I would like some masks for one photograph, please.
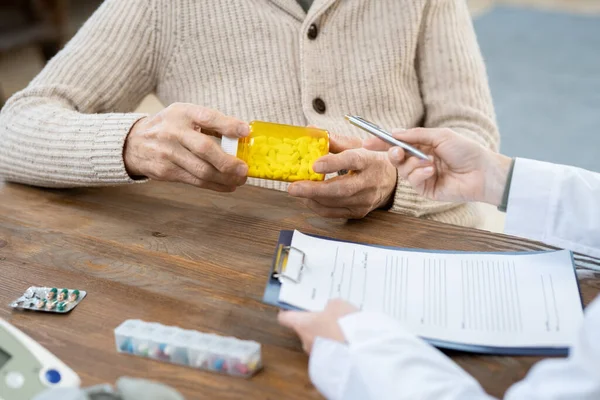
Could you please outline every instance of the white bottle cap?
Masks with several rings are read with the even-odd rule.
[[[231,138],[224,136],[223,135],[221,142],[221,146],[224,152],[231,155],[236,156],[237,156],[237,152],[239,139],[237,138]]]

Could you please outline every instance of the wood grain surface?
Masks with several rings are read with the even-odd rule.
[[[45,190],[0,182],[0,316],[28,334],[60,358],[80,375],[85,386],[115,381],[119,376],[131,376],[160,381],[176,388],[189,399],[302,399],[321,398],[307,377],[307,359],[296,336],[276,323],[277,309],[263,304],[261,300],[278,234],[281,229],[298,229],[306,233],[326,235],[345,240],[415,248],[482,251],[509,251],[547,249],[545,245],[515,238],[377,211],[360,221],[325,220],[314,215],[299,202],[285,194],[258,188],[245,187],[230,195],[221,195],[185,186],[157,183],[108,188],[64,190]],[[258,341],[263,345],[264,370],[252,379],[245,380],[119,354],[115,350],[113,330],[123,321],[132,318]],[[458,353],[448,353],[493,395],[501,396],[512,383],[522,378],[537,358],[480,356]],[[88,291],[88,296],[72,313],[65,315],[12,311],[7,305],[31,285],[77,288]],[[580,277],[582,293],[586,305],[600,292],[600,274],[583,271]],[[600,265],[598,260],[577,256],[578,265]]]

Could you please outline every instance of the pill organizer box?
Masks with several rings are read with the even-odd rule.
[[[115,329],[116,347],[119,352],[204,370],[248,378],[252,376],[262,368],[261,345],[257,342],[205,333],[136,320],[127,320]]]

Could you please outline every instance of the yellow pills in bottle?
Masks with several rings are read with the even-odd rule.
[[[234,139],[223,137],[222,142],[222,147],[225,152],[236,156],[248,164],[249,168],[248,176],[256,178],[269,179],[290,182],[305,180],[322,181],[326,176],[314,172],[312,166],[317,159],[329,153],[329,136],[328,131],[316,128],[285,125],[258,121],[254,121],[249,124],[250,128],[250,133],[246,138]]]

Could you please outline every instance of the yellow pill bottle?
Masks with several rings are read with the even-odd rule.
[[[317,159],[329,153],[329,133],[323,129],[278,124],[259,121],[252,121],[249,125],[251,130],[248,136],[240,139],[222,138],[222,147],[225,152],[235,156],[247,163],[249,168],[248,177],[291,182],[305,180],[320,181],[324,180],[325,176],[314,172],[312,166]]]

